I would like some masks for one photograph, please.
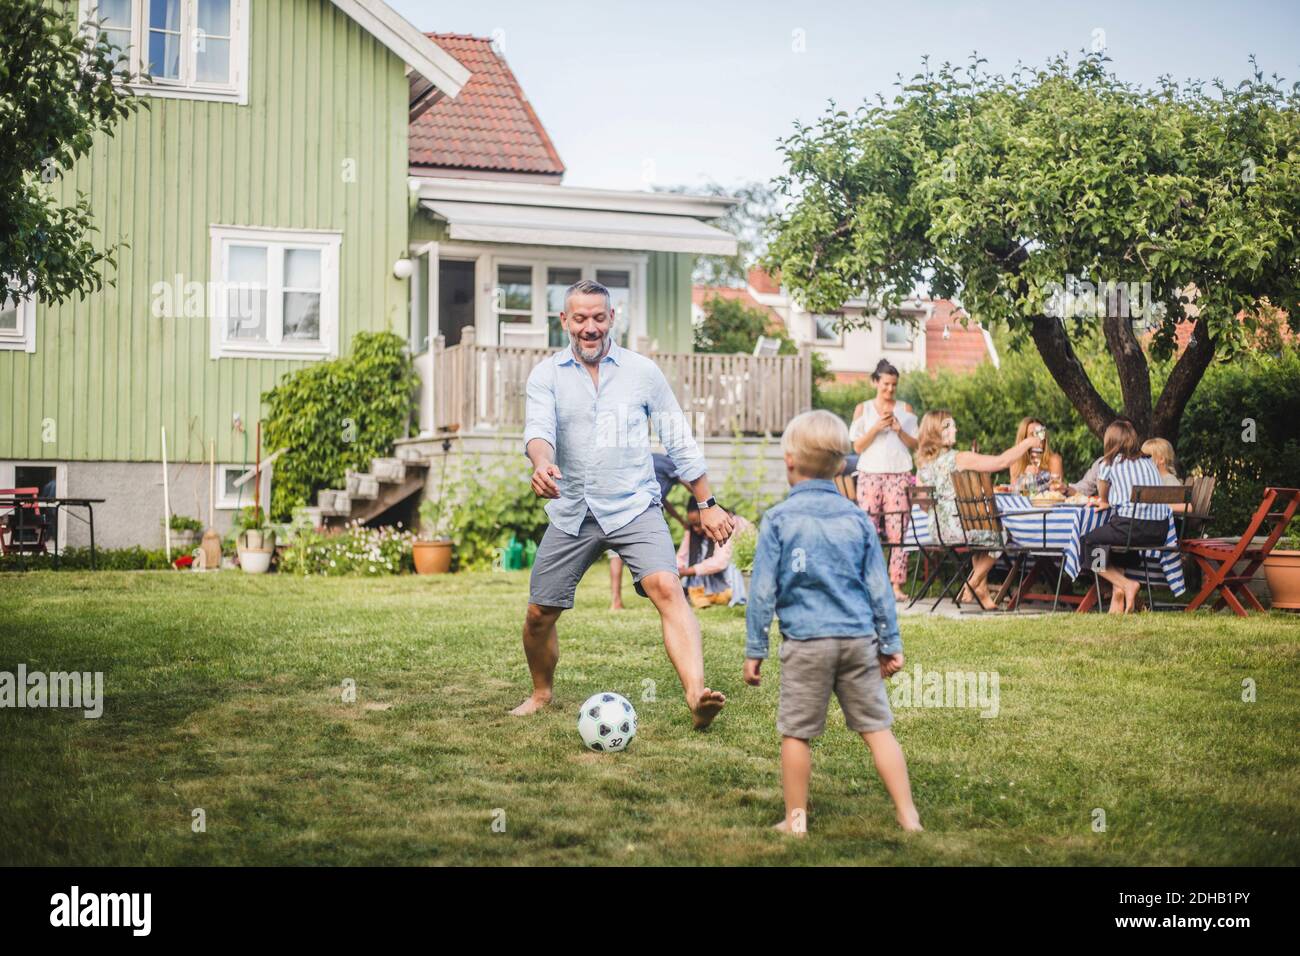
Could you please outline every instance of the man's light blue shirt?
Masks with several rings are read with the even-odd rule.
[[[562,478],[557,481],[561,497],[547,502],[545,509],[552,524],[568,534],[576,535],[589,509],[606,534],[620,529],[661,499],[651,457],[650,426],[670,457],[682,482],[691,483],[705,473],[706,465],[678,403],[661,370],[651,360],[611,342],[609,350],[599,364],[599,389],[585,366],[567,346],[540,362],[532,371],[527,382],[524,446],[540,437],[552,446]]]

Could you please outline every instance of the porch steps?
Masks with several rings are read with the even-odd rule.
[[[397,457],[378,457],[371,460],[371,469],[367,472],[348,471],[343,489],[323,489],[318,492],[317,505],[307,511],[318,526],[339,527],[355,522],[366,523],[422,490],[430,462],[409,448],[399,447]]]

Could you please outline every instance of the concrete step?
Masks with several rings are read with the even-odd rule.
[[[317,506],[320,510],[322,517],[335,517],[346,516],[351,513],[351,501],[347,491],[339,489],[323,489],[318,492],[318,499]]]
[[[355,499],[371,500],[377,497],[379,493],[379,481],[373,474],[362,472],[348,471],[346,478],[346,491],[350,498]]]

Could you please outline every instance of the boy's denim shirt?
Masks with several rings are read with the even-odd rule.
[[[902,648],[892,589],[887,576],[885,559],[874,524],[860,508],[843,496],[831,480],[809,479],[794,485],[785,501],[767,511],[762,521],[753,564],[746,616],[747,634],[745,657],[756,660],[769,656],[769,630],[774,611],[779,618],[781,634],[787,639],[801,640],[826,637],[880,637],[880,655],[898,654]]]

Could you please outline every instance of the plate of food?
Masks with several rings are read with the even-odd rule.
[[[1036,508],[1050,508],[1066,503],[1066,496],[1059,492],[1055,491],[1046,491],[1034,495],[1030,497],[1031,504]]]

